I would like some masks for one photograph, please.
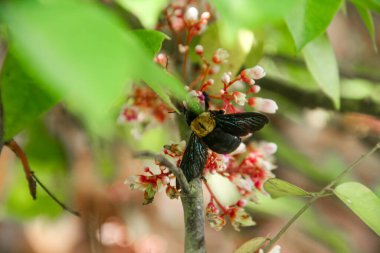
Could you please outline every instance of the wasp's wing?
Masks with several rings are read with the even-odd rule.
[[[201,176],[208,156],[208,151],[207,147],[201,140],[198,136],[192,133],[181,161],[180,166],[189,182],[193,179],[197,177]]]
[[[259,113],[253,112],[246,112],[244,113],[222,114],[214,114],[216,121],[216,125],[224,131],[233,135],[240,136],[244,136],[250,133],[260,130],[265,124],[269,122],[268,118],[264,115]]]

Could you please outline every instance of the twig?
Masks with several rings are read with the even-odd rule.
[[[32,170],[31,173],[31,174],[33,178],[41,188],[43,188],[48,195],[60,206],[65,210],[76,216],[80,217],[80,213],[79,212],[72,209],[68,207],[62,202],[52,193],[48,190],[48,189],[38,178]]]
[[[156,160],[161,164],[168,168],[170,172],[172,172],[176,177],[184,193],[190,193],[190,187],[188,182],[185,176],[182,171],[165,157],[165,156],[148,151],[143,151],[135,153],[136,158],[137,157],[143,157],[152,158]]]
[[[79,217],[80,213],[69,208],[53,194],[49,191],[47,187],[41,182],[35,174],[30,168],[29,163],[27,159],[27,157],[17,142],[12,139],[10,141],[5,143],[19,158],[20,159],[23,166],[24,172],[28,182],[30,194],[32,195],[33,199],[36,199],[36,184],[38,184],[62,209],[67,211],[74,215]]]
[[[31,195],[34,200],[36,199],[36,182],[33,177],[33,175],[28,162],[27,158],[25,154],[21,148],[17,143],[17,142],[12,139],[11,140],[5,143],[17,156],[21,161],[24,172],[25,175],[28,183],[29,189]]]
[[[380,149],[380,142],[379,142],[368,152],[360,157],[356,160],[348,167],[343,171],[333,180],[327,185],[304,205],[281,229],[270,241],[266,247],[264,249],[264,253],[267,253],[287,230],[313,203],[320,198],[326,195],[331,189],[333,187],[349,172],[354,168],[362,161],[374,153],[379,149]]]

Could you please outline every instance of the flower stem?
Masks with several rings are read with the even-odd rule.
[[[281,229],[270,241],[264,249],[264,253],[267,253],[275,244],[287,230],[313,203],[320,198],[326,196],[327,193],[349,172],[354,168],[361,162],[377,151],[380,147],[380,142],[379,142],[368,152],[360,157],[344,170],[333,180],[320,191],[313,197],[308,201],[305,204],[283,227]]]

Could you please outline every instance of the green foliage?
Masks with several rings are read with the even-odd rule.
[[[369,33],[375,51],[377,51],[376,38],[374,21],[371,13],[370,8],[366,7],[355,2],[352,3],[356,6],[356,8],[367,29]]]
[[[378,0],[349,0],[356,5],[362,6],[363,8],[367,8],[377,12],[380,13],[380,1]]]
[[[363,185],[357,182],[348,182],[339,185],[335,188],[334,192],[337,197],[344,203],[365,223],[378,235],[380,236],[380,220],[379,216],[380,210],[380,199],[370,189]]]
[[[236,250],[235,249],[234,253],[246,253],[255,252],[265,243],[267,239],[263,237],[256,237],[246,242]]]
[[[220,14],[220,22],[223,28],[222,37],[227,43],[232,43],[236,37],[236,31],[241,28],[255,29],[275,22],[279,22],[296,6],[300,4],[303,0],[284,0],[280,1],[274,0],[268,0],[264,1],[258,0],[241,0],[237,1],[221,0],[212,0],[217,10]]]
[[[272,198],[277,198],[287,196],[295,196],[308,197],[312,197],[313,193],[308,192],[299,187],[288,182],[280,179],[274,178],[267,180],[264,185],[264,188],[267,193],[269,193]]]
[[[47,110],[59,101],[59,97],[49,94],[37,84],[37,82],[24,72],[20,65],[15,60],[10,54],[6,59],[2,69],[0,81],[4,116],[4,140],[9,140],[21,130],[27,126],[36,119],[39,115]]]
[[[339,71],[334,52],[330,43],[326,36],[321,36],[316,39],[307,45],[303,50],[303,54],[306,64],[312,75],[324,93],[331,98],[334,103],[336,109],[339,109],[340,105],[340,90]]]
[[[153,30],[137,29],[139,30],[133,30],[132,33],[142,42],[145,47],[149,52],[149,56],[153,59],[153,58],[160,50],[162,46],[163,41],[166,39],[170,39],[167,35],[161,32]]]
[[[300,50],[309,42],[313,40],[323,34],[339,9],[339,8],[343,0],[304,0],[300,3],[286,16],[286,22],[288,26],[296,45],[297,49]]]
[[[37,80],[41,90],[55,97],[64,97],[69,107],[79,115],[94,130],[98,133],[104,133],[112,120],[110,111],[115,100],[129,89],[128,81],[134,79],[144,79],[167,103],[171,104],[167,94],[169,90],[174,97],[184,100],[186,93],[180,82],[155,65],[144,46],[148,44],[151,50],[157,51],[160,47],[164,37],[161,33],[145,31],[145,43],[139,43],[133,33],[127,33],[120,21],[94,4],[87,4],[75,2],[61,2],[44,4],[33,2],[21,2],[1,5],[0,17],[8,26],[12,40],[10,44],[12,52],[17,58],[26,71]]]
[[[131,12],[138,18],[143,25],[144,27],[152,29],[155,26],[158,19],[161,13],[161,12],[165,6],[167,4],[168,0],[132,0],[134,1],[128,0],[116,0],[116,2],[120,4],[122,7]]]

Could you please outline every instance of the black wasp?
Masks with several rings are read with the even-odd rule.
[[[268,118],[263,114],[252,112],[225,114],[223,110],[208,110],[208,96],[204,92],[205,98],[205,111],[199,114],[197,114],[187,109],[185,113],[187,124],[191,127],[192,131],[190,138],[185,150],[180,166],[184,173],[188,181],[190,181],[195,178],[201,176],[208,156],[208,148],[220,154],[225,154],[233,152],[241,143],[241,137],[257,131],[261,129],[268,122]]]

